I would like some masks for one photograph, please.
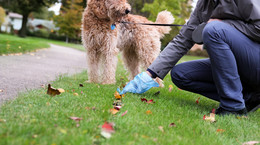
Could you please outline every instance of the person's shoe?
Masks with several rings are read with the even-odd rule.
[[[220,106],[217,110],[216,108],[215,114],[220,115],[218,116],[231,115],[236,115],[243,116],[247,116],[247,109],[245,108],[242,109],[237,111],[230,111],[225,109],[221,107]]]
[[[250,99],[245,102],[245,103],[246,108],[249,114],[249,112],[253,112],[256,111],[259,107],[260,109],[260,91],[253,93],[252,94],[250,98]]]

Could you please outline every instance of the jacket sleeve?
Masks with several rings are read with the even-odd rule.
[[[155,60],[148,68],[149,69],[153,71],[159,78],[163,79],[174,66],[180,59],[183,55],[185,55],[194,44],[193,40],[192,39],[192,33],[197,26],[201,23],[199,20],[198,14],[198,10],[197,8],[199,4],[199,2],[198,1],[196,8],[192,13],[189,20],[188,21],[185,26],[183,26],[178,35],[171,41],[169,43]]]

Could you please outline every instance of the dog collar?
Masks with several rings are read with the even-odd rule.
[[[116,24],[112,24],[111,26],[111,30],[114,30],[116,28]]]

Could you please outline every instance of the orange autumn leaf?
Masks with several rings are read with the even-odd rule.
[[[120,94],[116,91],[115,91],[114,95],[116,99],[121,99],[122,98]]]
[[[222,133],[226,131],[223,129],[217,129],[216,132],[218,133]]]
[[[149,110],[145,112],[147,113],[145,114],[149,114],[148,115],[153,113]]]
[[[114,108],[113,108],[111,109],[110,110],[110,111],[113,115],[119,112],[120,111]]]

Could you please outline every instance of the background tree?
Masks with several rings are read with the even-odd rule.
[[[142,7],[142,11],[147,12],[149,12],[149,20],[155,21],[157,16],[157,15],[160,11],[167,10],[171,12],[175,18],[175,24],[185,24],[186,21],[189,17],[192,10],[192,5],[191,7],[192,1],[193,0],[154,0],[153,3],[145,3],[143,9]],[[177,35],[181,28],[182,27],[172,27],[172,30],[169,35],[166,35],[165,38],[162,39],[162,48],[164,48],[168,43],[170,41]]]
[[[19,31],[19,36],[22,37],[26,37],[27,25],[28,18],[30,13],[33,12],[38,12],[40,11],[42,7],[48,7],[56,2],[58,2],[58,0],[7,0],[1,3],[0,4],[2,4],[7,8],[12,11],[23,15],[22,26],[20,30]]]
[[[54,11],[49,11],[47,7],[41,7],[39,11],[37,12],[32,12],[29,16],[30,18],[43,19],[48,20],[52,20],[55,14]]]
[[[1,6],[0,8],[0,33],[1,31],[1,26],[4,22],[5,18],[5,11]]]
[[[82,5],[83,1],[84,0],[67,0],[65,6],[62,5],[59,16],[55,16],[54,21],[56,22],[56,26],[60,27],[59,32],[61,34],[63,34],[67,36],[66,42],[68,42],[68,38],[80,39],[80,34],[82,13],[84,9]]]

